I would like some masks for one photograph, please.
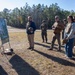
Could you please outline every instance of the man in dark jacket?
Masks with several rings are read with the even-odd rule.
[[[43,20],[41,26],[40,25],[41,30],[41,34],[43,42],[46,41],[47,44],[47,25],[45,20]]]
[[[36,28],[35,24],[32,20],[32,17],[30,16],[28,16],[28,21],[26,25],[26,31],[29,43],[29,48],[27,48],[33,50],[34,48],[34,35]]]

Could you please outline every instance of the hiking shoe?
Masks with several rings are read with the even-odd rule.
[[[53,48],[49,48],[49,50],[53,50]]]
[[[28,48],[26,49],[33,49],[30,47]]]
[[[34,50],[34,48],[31,48],[31,50]]]
[[[57,51],[61,51],[60,52],[62,51],[58,49]]]

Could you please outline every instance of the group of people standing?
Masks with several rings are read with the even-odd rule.
[[[60,21],[59,16],[55,16],[55,21],[53,25],[52,24],[53,33],[53,37],[51,43],[50,49],[48,50],[53,50],[54,44],[57,38],[58,46],[58,51],[61,51],[61,40],[60,39],[61,35],[61,31],[62,33],[63,42],[62,43],[66,46],[64,47],[66,55],[68,58],[72,58],[73,52],[74,41],[75,35],[75,16],[73,19],[73,16],[68,16],[66,21],[66,19],[63,20],[63,22]],[[32,17],[30,16],[28,16],[28,21],[26,27],[26,31],[29,43],[29,48],[28,49],[34,50],[34,34],[36,29],[36,25],[35,24],[32,20]],[[47,37],[47,31],[48,27],[45,20],[43,20],[41,26],[40,25],[41,32],[42,42],[46,42],[46,44],[48,40]]]

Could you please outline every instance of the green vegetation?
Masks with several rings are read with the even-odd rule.
[[[72,9],[72,11],[68,11],[60,8],[57,3],[53,4],[49,6],[46,5],[45,7],[44,4],[40,5],[42,4],[34,5],[31,7],[26,3],[25,6],[24,6],[19,9],[20,8],[15,8],[12,10],[10,10],[6,8],[1,12],[0,13],[0,17],[3,18],[7,19],[7,24],[11,26],[21,28],[25,28],[27,21],[27,16],[30,15],[32,16],[34,21],[35,21],[37,27],[39,30],[40,25],[42,20],[45,19],[46,20],[48,24],[48,28],[50,28],[52,25],[54,21],[54,17],[55,15],[59,15],[60,16],[60,20],[61,18],[62,20],[68,16],[69,15],[73,15],[74,17],[75,13]]]

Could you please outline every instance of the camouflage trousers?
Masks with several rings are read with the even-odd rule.
[[[41,34],[43,42],[46,41],[47,43],[47,32],[41,32]]]
[[[52,50],[54,45],[54,44],[57,38],[58,46],[58,50],[61,50],[61,43],[60,38],[60,34],[54,34],[52,39],[51,46]]]

